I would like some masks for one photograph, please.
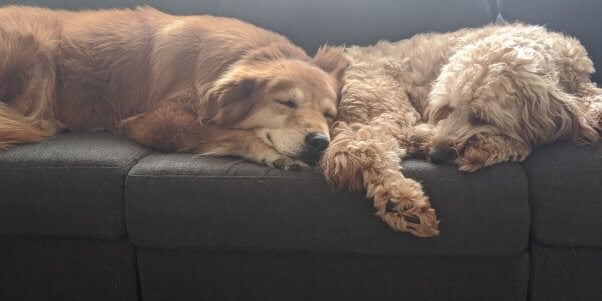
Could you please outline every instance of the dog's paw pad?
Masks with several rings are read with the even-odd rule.
[[[439,234],[438,226],[438,222],[433,209],[429,207],[430,208],[419,208],[406,211],[387,212],[381,217],[393,230],[404,232],[409,232],[416,236],[425,237],[434,236]]]
[[[419,184],[411,180],[406,179],[405,183],[396,183],[395,185],[383,186],[382,194],[376,195],[375,200],[376,214],[382,218],[392,229],[402,232],[410,232],[414,235],[424,237],[437,235],[439,233],[437,220],[434,209],[431,208],[428,198],[423,194]]]
[[[405,215],[404,217],[408,223],[408,224],[413,225],[411,224],[416,224],[416,225],[420,224],[420,218],[418,216],[409,214],[411,215]]]
[[[392,213],[396,212],[396,204],[392,201],[390,200],[386,203],[385,207],[385,211],[388,213]]]
[[[294,171],[299,171],[303,170],[303,167],[299,164],[296,163],[289,165],[287,170]]]
[[[386,212],[393,213],[400,211],[406,211],[412,208],[414,206],[413,205],[409,200],[401,201],[390,199],[389,199],[386,204],[385,209]]]

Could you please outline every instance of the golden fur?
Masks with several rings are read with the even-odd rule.
[[[429,236],[438,234],[438,223],[434,212],[419,183],[402,175],[399,164],[401,159],[411,155],[427,157],[440,163],[455,162],[461,170],[470,171],[504,161],[520,161],[526,158],[533,147],[561,140],[570,140],[579,143],[594,143],[598,140],[602,113],[602,90],[588,79],[594,69],[584,47],[575,39],[533,25],[494,25],[442,34],[434,33],[422,34],[394,43],[383,41],[371,47],[349,47],[346,52],[351,63],[345,74],[337,124],[332,134],[333,140],[322,158],[321,165],[329,182],[355,190],[365,188],[368,197],[373,199],[376,214],[395,230],[408,231],[419,236]]]
[[[56,134],[63,128],[75,131],[107,130],[121,134],[147,146],[166,151],[238,156],[261,164],[284,169],[300,169],[317,160],[320,152],[329,143],[329,128],[337,114],[338,81],[346,65],[341,48],[322,48],[313,59],[282,36],[235,19],[206,16],[172,16],[147,7],[133,9],[86,11],[77,12],[39,8],[9,6],[0,9],[0,136],[0,150],[17,144],[41,141]]]

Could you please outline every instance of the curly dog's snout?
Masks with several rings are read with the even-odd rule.
[[[450,147],[445,147],[447,148],[439,148],[441,149],[436,148],[429,151],[428,157],[430,158],[431,162],[438,164],[444,164],[449,163],[456,159],[458,154],[457,153],[454,149]]]

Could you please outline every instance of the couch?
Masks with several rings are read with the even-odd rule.
[[[440,166],[418,160],[407,160],[401,165],[407,175],[422,182],[441,220],[439,237],[421,238],[393,232],[373,214],[372,205],[358,192],[339,191],[327,185],[318,171],[288,172],[261,167],[238,159],[160,153],[105,133],[67,133],[46,142],[20,146],[0,153],[0,300],[470,300],[599,300],[602,296],[602,154],[602,148],[558,144],[539,148],[523,163],[504,163],[472,173],[459,172],[454,166]],[[14,3],[66,8],[132,7],[144,3],[175,14],[210,14],[237,17],[286,35],[312,54],[322,43],[367,45],[383,38],[397,40],[425,31],[445,31],[488,24],[499,17],[542,25],[579,37],[589,50],[598,68],[602,68],[601,2],[594,0],[452,0],[446,1],[424,0],[205,0],[93,1],[61,0],[1,1],[0,4]],[[593,79],[602,84],[599,73]]]

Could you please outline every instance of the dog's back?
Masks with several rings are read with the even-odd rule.
[[[207,89],[231,64],[252,50],[268,44],[281,43],[289,45],[300,59],[308,59],[303,52],[295,47],[284,37],[235,19],[207,16],[170,16],[147,6],[134,9],[92,10],[76,12],[27,7],[10,6],[0,9],[0,56],[5,65],[0,65],[0,99],[21,114],[33,117],[55,118],[73,130],[112,129],[118,121],[152,108],[172,94],[194,94]],[[32,91],[20,91],[13,87],[24,87]],[[34,114],[32,110],[44,110]]]

